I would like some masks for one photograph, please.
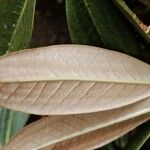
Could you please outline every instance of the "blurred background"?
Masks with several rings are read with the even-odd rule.
[[[69,36],[69,34],[67,26],[65,11],[65,0],[37,0],[36,10],[35,17],[34,27],[32,41],[32,46],[34,47],[50,45],[54,44],[69,43],[71,42]],[[150,25],[150,0],[125,0],[129,6],[137,15],[145,25]]]
[[[37,0],[37,2],[35,16],[32,41],[31,43],[33,47],[51,45],[53,44],[70,43],[69,33],[68,31],[66,18],[65,13],[65,0]]]

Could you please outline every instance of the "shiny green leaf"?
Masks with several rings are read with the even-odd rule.
[[[118,10],[114,5],[111,0],[80,0],[76,1],[72,0],[66,0],[66,8],[68,24],[71,37],[73,43],[82,44],[93,45],[115,50],[120,51],[121,51],[128,54],[145,60],[149,51],[141,49],[141,45],[140,41],[136,37],[136,35],[134,29],[130,23],[126,19]]]

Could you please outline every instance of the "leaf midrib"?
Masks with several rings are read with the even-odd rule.
[[[104,82],[108,83],[123,84],[133,84],[146,85],[150,85],[150,81],[148,80],[140,80],[142,81],[138,80],[129,81],[127,80],[116,80],[112,79],[112,80],[101,79],[97,79],[81,78],[76,78],[67,77],[63,78],[51,78],[43,79],[23,80],[19,79],[21,80],[0,80],[0,83],[23,83],[28,82],[26,83],[31,82],[41,82],[48,81],[46,82],[57,81],[73,81],[88,82],[100,82],[104,83]]]

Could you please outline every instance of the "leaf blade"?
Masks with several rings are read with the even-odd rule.
[[[44,47],[35,49],[25,50],[25,51],[3,56],[0,58],[1,76],[1,83],[5,82],[9,83],[10,82],[23,82],[35,81],[64,80],[76,80],[87,81],[85,80],[92,81],[98,81],[122,83],[126,83],[149,84],[149,76],[150,66],[147,64],[139,60],[125,54],[101,48],[91,46],[75,45],[56,45],[54,46]],[[37,67],[44,70],[39,71]],[[45,76],[42,75],[42,72],[45,72]],[[102,70],[93,70],[98,68]],[[26,76],[26,70],[29,76]],[[66,70],[61,70],[61,67]],[[19,60],[20,58],[23,59],[25,60]],[[106,74],[103,73],[107,70]],[[141,65],[141,67],[135,67]],[[116,70],[115,67],[119,67]],[[33,71],[29,70],[33,68]],[[116,73],[113,72],[115,69]],[[10,75],[13,73],[13,76]],[[19,65],[18,60],[20,63]],[[92,63],[92,65],[89,64]],[[10,65],[13,64],[13,66]]]
[[[6,54],[4,53],[7,51],[14,51],[20,49],[26,48],[29,44],[31,36],[31,32],[33,23],[34,9],[33,9],[35,5],[35,0],[31,1],[27,0],[18,1],[20,0],[18,0],[14,2],[13,0],[9,0],[9,2],[6,0],[1,0],[0,17],[1,18],[0,31],[2,36],[0,38],[1,39],[0,46],[1,51],[0,55]]]
[[[82,113],[102,111],[125,106],[142,100],[150,96],[149,75],[150,69],[149,65],[129,56],[116,52],[114,52],[98,48],[85,46],[67,45],[61,45],[59,46],[55,46],[26,51],[8,55],[0,58],[1,76],[1,80],[0,105],[13,109],[38,114],[55,114]],[[126,93],[122,92],[126,90]],[[111,67],[109,66],[111,62]]]
[[[149,113],[141,116],[137,113],[141,106],[137,108],[135,104],[131,106],[122,108],[124,109],[113,110],[103,112],[88,114],[78,115],[56,116],[52,116],[44,118],[28,126],[13,139],[10,142],[4,149],[9,149],[11,146],[15,149],[26,149],[29,147],[33,149],[41,149],[48,146],[48,150],[54,147],[63,148],[65,149],[68,145],[72,148],[76,147],[76,149],[78,144],[78,149],[83,149],[88,147],[93,148],[100,147],[110,142],[125,133],[128,132],[143,122],[149,119]],[[136,114],[134,117],[132,116],[133,112]],[[123,122],[124,120],[126,125],[122,125]],[[45,136],[45,133],[49,133],[47,136]],[[111,133],[115,134],[113,137]],[[128,111],[128,108],[131,110],[132,111]],[[105,138],[99,138],[103,136]],[[85,140],[89,138],[91,140]],[[130,118],[132,120],[127,120]],[[32,143],[30,142],[32,138]],[[134,110],[131,108],[135,108]],[[125,114],[125,118],[123,117]],[[115,115],[115,120],[114,118]]]

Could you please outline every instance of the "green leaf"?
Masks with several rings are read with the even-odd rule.
[[[9,115],[8,116],[9,112],[7,109],[0,108],[0,147],[5,144],[5,139],[7,127],[7,122]]]
[[[138,131],[134,136],[132,139],[127,145],[124,150],[140,150],[140,149],[143,145],[150,137],[150,121],[149,121],[144,124],[138,127],[137,130]]]
[[[1,19],[0,26],[0,55],[2,55],[9,52],[14,51],[21,49],[27,48],[29,46],[32,32],[33,20],[35,8],[35,4],[36,0],[0,0],[0,21]],[[24,113],[11,111],[3,108],[0,108],[0,147],[3,145],[7,142],[8,142],[9,138],[15,134],[25,125],[29,115]]]
[[[147,57],[148,51],[141,50],[141,44],[140,42],[135,36],[134,28],[132,26],[126,19],[117,9],[113,4],[111,0],[78,0],[78,2],[77,2],[73,0],[66,0],[66,8],[68,24],[71,37],[73,43],[92,45],[100,46],[102,47],[111,49],[123,52],[139,58],[143,58]]]
[[[123,149],[127,144],[129,140],[129,135],[127,134],[121,137],[115,141],[114,142],[114,143],[118,149]]]
[[[0,132],[1,130],[0,135],[0,145],[3,145],[9,141],[10,137],[11,137],[17,133],[20,129],[22,129],[26,123],[29,117],[29,115],[25,113],[12,111],[8,110],[9,109],[0,108]]]
[[[17,50],[25,48],[28,46],[29,46],[31,35],[33,21],[34,9],[35,4],[35,0],[0,0],[0,21],[1,19],[0,26],[0,55],[5,54],[6,51],[9,51],[8,52]]]

